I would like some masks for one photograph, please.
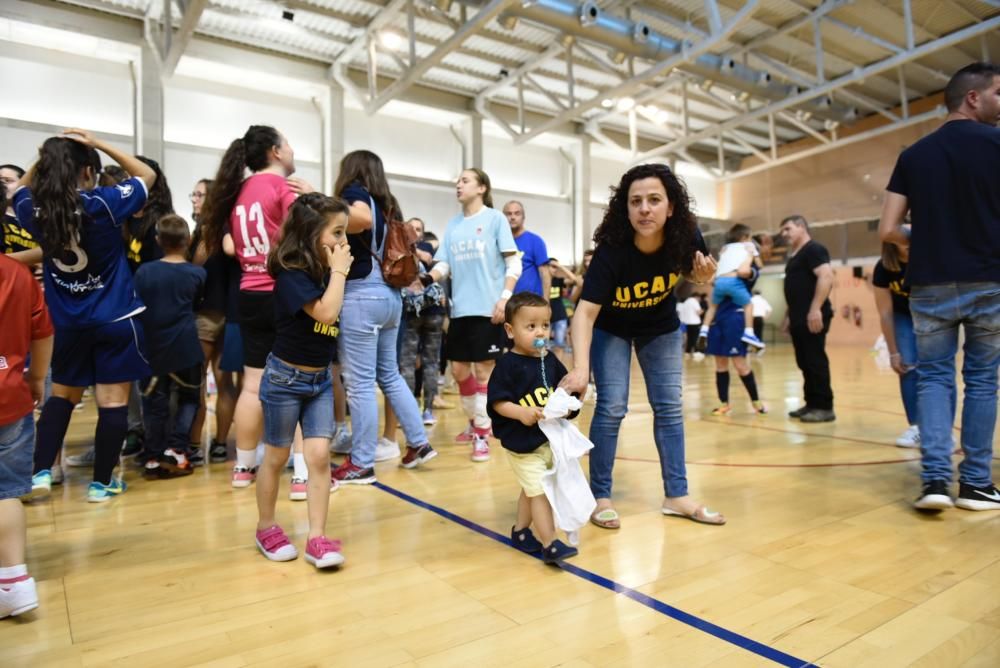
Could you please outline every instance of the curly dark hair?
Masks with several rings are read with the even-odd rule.
[[[680,268],[684,273],[692,271],[697,225],[697,219],[692,210],[692,201],[683,182],[664,164],[648,163],[631,168],[622,177],[617,187],[612,187],[612,193],[602,221],[595,231],[593,239],[596,246],[604,243],[618,248],[634,242],[634,230],[629,220],[628,201],[629,190],[633,182],[651,177],[658,178],[664,186],[668,200],[673,206],[673,210],[664,227],[664,237],[663,248],[671,265]]]

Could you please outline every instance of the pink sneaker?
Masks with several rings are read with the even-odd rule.
[[[332,540],[324,536],[308,539],[306,547],[305,560],[319,569],[335,567],[342,565],[345,560],[341,552],[341,542],[338,540]]]
[[[255,480],[257,471],[257,467],[248,468],[237,465],[233,468],[231,484],[233,488],[245,488],[250,486]]]
[[[490,452],[487,438],[480,436],[475,436],[473,442],[473,448],[471,458],[473,462],[487,462],[490,458]]]
[[[475,434],[474,427],[472,421],[470,421],[466,429],[455,437],[455,442],[460,443],[469,443],[473,441]]]
[[[303,501],[307,499],[308,485],[306,480],[300,478],[292,477],[289,494],[289,499],[292,501]]]
[[[275,561],[285,561],[294,560],[298,555],[297,549],[289,541],[283,530],[278,525],[273,526],[256,532],[256,545],[263,555],[270,560]]]

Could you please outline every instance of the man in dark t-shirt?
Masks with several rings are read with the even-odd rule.
[[[786,217],[781,224],[780,233],[790,246],[790,256],[786,266],[784,287],[787,309],[783,329],[790,333],[798,366],[803,374],[805,406],[789,413],[790,417],[798,418],[803,422],[829,422],[835,420],[828,358],[825,351],[825,340],[832,318],[832,308],[828,298],[833,285],[833,272],[828,251],[824,246],[811,239],[806,219],[798,215]]]
[[[938,511],[957,506],[971,511],[1000,510],[1000,492],[991,478],[994,430],[997,417],[997,383],[1000,343],[1000,128],[1000,65],[976,62],[957,71],[944,90],[949,116],[940,128],[901,152],[888,184],[879,227],[881,240],[910,248],[907,281],[911,285],[910,308],[917,340],[918,423],[922,448],[922,490],[914,505],[919,510]],[[955,390],[955,362],[961,325],[965,333],[963,375],[965,383],[961,438],[964,457],[959,467],[959,495],[953,502],[950,490],[952,476],[952,394]],[[902,225],[908,211],[913,227]]]

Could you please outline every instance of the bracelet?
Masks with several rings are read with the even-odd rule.
[[[332,273],[340,274],[344,276],[346,280],[348,276],[348,272],[342,270],[332,269]]]
[[[890,354],[890,359],[894,358],[901,357],[901,355],[900,353],[896,353],[894,354]]]
[[[500,298],[505,300],[509,300],[512,295],[512,291],[508,289],[504,289],[501,293]]]

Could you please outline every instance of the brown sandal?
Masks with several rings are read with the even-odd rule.
[[[620,529],[620,517],[615,509],[609,507],[597,511],[590,516],[590,522],[597,526],[606,529]]]
[[[661,507],[662,515],[683,517],[699,523],[720,526],[725,524],[726,520],[722,514],[708,509],[708,507],[703,505],[698,507],[693,513],[687,514],[664,507]]]

